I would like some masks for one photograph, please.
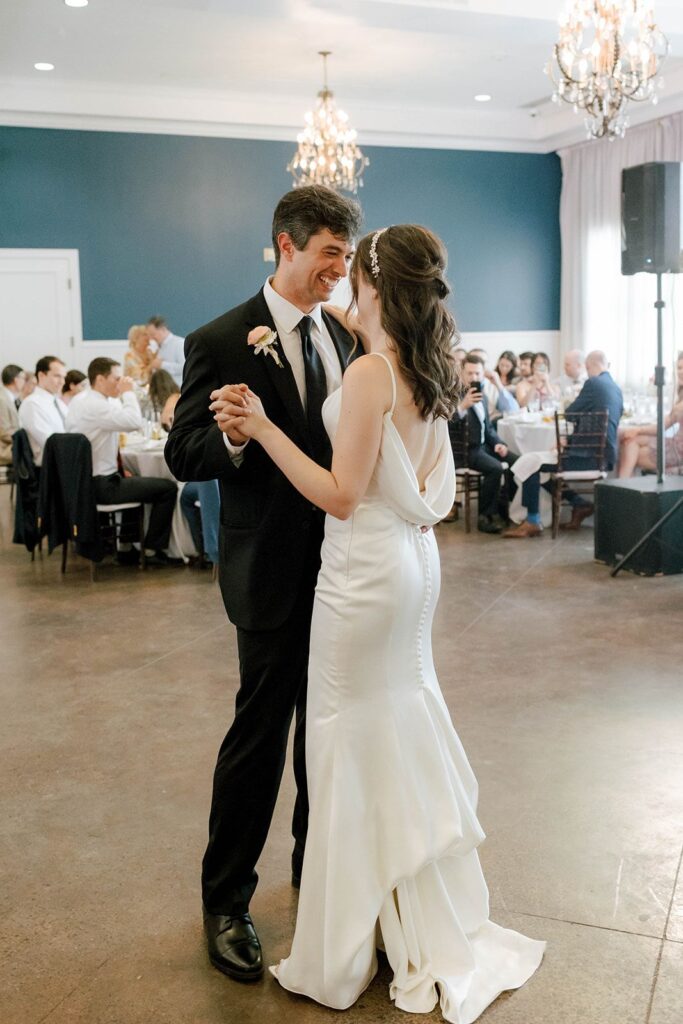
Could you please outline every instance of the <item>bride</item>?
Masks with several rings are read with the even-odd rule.
[[[350,1006],[370,983],[377,970],[377,947],[384,949],[394,973],[390,994],[397,1007],[412,1013],[431,1012],[439,999],[444,1019],[455,1024],[472,1023],[501,991],[521,986],[540,965],[545,945],[490,922],[487,890],[475,848],[485,838],[476,816],[477,784],[439,689],[432,658],[431,628],[440,582],[439,557],[433,527],[449,512],[454,499],[455,477],[446,421],[455,406],[455,378],[449,351],[456,326],[446,306],[445,248],[429,229],[400,224],[362,238],[351,269],[351,281],[366,353],[349,364],[341,387],[326,400],[322,414],[334,448],[331,472],[317,465],[266,417],[259,398],[243,385],[241,407],[216,414],[221,429],[235,429],[258,442],[304,497],[328,513],[312,622],[306,744],[310,813],[295,933],[289,957],[271,969],[283,987],[339,1010]]]

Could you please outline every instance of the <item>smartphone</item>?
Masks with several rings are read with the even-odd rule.
[[[484,392],[483,391],[483,381],[474,381],[470,386],[470,388],[480,393]]]

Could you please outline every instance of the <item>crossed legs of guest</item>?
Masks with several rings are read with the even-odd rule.
[[[527,517],[524,522],[503,532],[503,537],[518,539],[539,536],[543,530],[540,513],[540,486],[551,493],[551,485],[549,481],[541,486],[540,480],[541,474],[556,471],[557,464],[547,464],[541,466],[539,471],[531,475],[522,485],[522,502],[527,511]],[[578,529],[582,521],[593,513],[593,505],[582,496],[571,490],[566,490],[563,495],[572,507],[572,517],[570,522],[560,527],[566,529]],[[569,471],[584,470],[593,468],[592,460],[576,456],[566,456],[563,460],[563,468]]]
[[[308,802],[305,762],[305,707],[311,616],[318,559],[316,565],[311,564],[288,619],[278,629],[263,631],[237,630],[241,685],[236,698],[234,719],[220,749],[215,770],[209,828],[209,840],[203,863],[202,882],[205,927],[210,961],[218,970],[240,981],[252,981],[263,974],[262,950],[248,910],[259,877],[254,869],[266,841],[284,767],[291,718],[296,714],[293,755],[297,794],[291,828],[295,842],[292,858],[292,883],[297,886],[301,873],[308,820]]]
[[[510,452],[502,458],[489,452],[482,446],[470,452],[468,466],[482,474],[479,486],[478,528],[480,532],[491,533],[499,533],[502,528],[501,520],[506,521],[509,504],[509,488],[508,471],[504,471],[501,462],[511,465],[516,461],[517,456]],[[501,479],[505,473],[504,487],[501,490]]]
[[[145,538],[145,548],[149,552],[148,563],[164,564],[170,562],[164,550],[169,547],[172,520],[177,498],[177,484],[173,481],[163,478],[141,477],[123,477],[117,473],[107,476],[94,476],[94,481],[97,504],[119,504],[129,502],[140,502],[151,505],[150,516]]]

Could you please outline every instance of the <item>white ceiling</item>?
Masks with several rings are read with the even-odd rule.
[[[543,69],[557,35],[557,20],[564,0],[514,0],[487,0],[193,0],[91,0],[87,8],[69,8],[60,0],[0,0],[0,124],[92,128],[294,140],[323,80],[318,49],[330,49],[329,84],[359,134],[361,143],[547,151],[585,138],[582,118],[549,102],[551,88]],[[632,124],[683,108],[683,0],[655,0],[655,18],[672,43],[672,54],[664,68],[665,87],[659,107],[632,105]],[[32,70],[38,60],[55,64],[52,73]],[[473,96],[481,91],[493,95],[490,104],[475,103]]]

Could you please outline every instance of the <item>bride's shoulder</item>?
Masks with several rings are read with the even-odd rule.
[[[361,395],[364,401],[382,408],[391,406],[392,397],[392,383],[384,360],[369,353],[358,357],[349,364],[343,376],[343,387],[346,392],[352,391],[356,394]]]

